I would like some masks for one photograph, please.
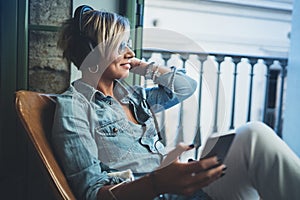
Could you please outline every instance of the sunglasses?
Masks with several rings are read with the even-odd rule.
[[[118,53],[121,54],[125,53],[127,48],[132,49],[132,40],[130,39],[127,41],[122,41],[118,49]]]

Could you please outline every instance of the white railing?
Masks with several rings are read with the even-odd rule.
[[[273,128],[280,137],[283,120],[283,109],[284,101],[285,81],[287,65],[287,58],[240,55],[209,53],[185,52],[175,51],[171,52],[155,49],[144,49],[142,58],[148,61],[154,61],[160,64],[168,66],[173,65],[184,68],[191,77],[198,81],[198,88],[195,94],[189,99],[177,106],[158,115],[161,131],[167,146],[173,146],[180,142],[193,142],[198,148],[201,144],[201,140],[212,132],[220,132],[235,128],[246,122],[256,120],[263,121]],[[149,82],[143,82],[146,86],[153,83]]]

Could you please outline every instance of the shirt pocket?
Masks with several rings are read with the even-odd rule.
[[[138,138],[132,136],[130,132],[129,125],[123,120],[119,120],[100,126],[96,127],[95,130],[96,141],[98,148],[98,155],[100,160],[105,163],[115,162],[122,161],[126,156],[126,155],[132,151],[132,145],[136,143],[138,139]]]
[[[141,136],[141,134],[134,133],[138,130],[132,129],[132,128],[130,124],[125,120],[123,119],[118,119],[113,122],[100,125],[95,127],[95,135],[103,140],[106,140],[110,142],[114,142],[124,146],[128,146],[126,145],[128,142],[132,142],[139,139]]]
[[[120,120],[110,123],[102,125],[99,125],[95,127],[95,133],[99,135],[99,136],[108,137],[115,137],[123,130],[121,130],[122,128],[119,124],[118,126],[118,121],[122,121]]]

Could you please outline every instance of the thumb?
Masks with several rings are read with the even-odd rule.
[[[178,160],[182,153],[186,151],[190,150],[194,148],[194,147],[193,143],[192,145],[188,145],[181,143],[180,143],[175,147],[177,148],[175,148],[168,153],[162,162],[158,169],[162,168],[167,166],[176,160]]]

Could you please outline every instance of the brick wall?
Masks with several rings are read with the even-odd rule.
[[[70,74],[69,64],[63,60],[61,51],[57,49],[57,45],[56,45],[58,34],[56,31],[43,30],[37,29],[43,26],[59,27],[64,20],[70,18],[72,1],[60,0],[53,0],[49,1],[45,0],[29,0],[29,22],[30,26],[29,37],[29,86],[30,90],[48,93],[59,93],[65,90],[69,86]],[[40,27],[35,25],[42,25]]]

